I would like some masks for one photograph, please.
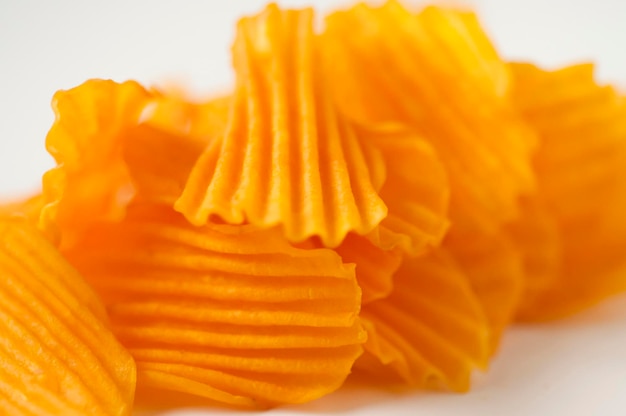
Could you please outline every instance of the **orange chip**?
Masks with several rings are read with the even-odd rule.
[[[160,130],[185,139],[207,143],[224,133],[227,124],[232,98],[228,96],[217,97],[208,101],[195,103],[186,100],[182,97],[174,95],[162,95],[153,100],[142,116],[142,122]]]
[[[626,242],[626,180],[626,101],[611,88],[599,86],[593,81],[593,66],[579,65],[548,72],[527,64],[512,64],[512,69],[516,78],[514,97],[517,105],[528,121],[538,131],[541,142],[535,160],[538,182],[537,198],[555,222],[562,242],[561,253],[561,266],[557,276],[540,295],[520,313],[520,320],[548,319],[575,312],[618,292],[626,290],[626,261],[623,252]]]
[[[388,214],[381,222],[380,226],[366,236],[350,234],[336,250],[346,262],[355,263],[357,280],[363,291],[363,304],[385,297],[391,292],[393,285],[393,276],[400,265],[403,253],[413,256],[422,254],[432,247],[439,245],[448,227],[447,217],[449,189],[445,171],[431,147],[423,140],[401,126],[387,125],[361,126],[357,130],[359,139],[373,146],[382,156],[382,161],[371,160],[368,164],[374,174],[376,188],[388,208]]]
[[[518,213],[518,196],[533,189],[533,177],[529,157],[537,139],[513,110],[506,95],[510,76],[505,63],[498,56],[480,28],[474,15],[435,7],[428,7],[415,16],[394,1],[389,1],[381,8],[359,5],[347,11],[331,14],[327,19],[327,28],[322,38],[325,59],[331,63],[328,78],[337,103],[341,111],[357,121],[369,123],[394,121],[408,124],[426,138],[434,147],[448,172],[451,190],[451,218],[457,227],[472,231],[496,233],[502,224],[515,218]]]
[[[349,234],[341,245],[335,249],[345,263],[354,263],[356,267],[356,279],[362,290],[362,304],[366,304],[377,299],[385,298],[393,291],[393,277],[401,264],[403,256],[402,252],[398,247],[384,249],[380,248],[380,244],[376,244],[371,240],[377,240],[377,238]],[[382,237],[383,240],[393,240],[395,237]],[[387,232],[383,226],[377,233]]]
[[[368,333],[364,356],[355,363],[355,369],[374,375],[379,382],[387,384],[391,381],[401,381],[422,387],[445,387],[457,391],[465,391],[469,388],[471,372],[476,368],[485,368],[489,355],[489,328],[481,308],[464,275],[444,250],[437,250],[421,258],[406,259],[394,278],[394,291],[388,298],[376,301],[364,306],[361,315]]]
[[[135,366],[131,357],[115,339],[104,323],[106,316],[99,299],[60,255],[33,227],[22,220],[0,220],[0,332],[0,413],[10,415],[130,415],[135,385]]]
[[[327,394],[341,385],[361,351],[365,336],[358,319],[361,293],[354,276],[354,266],[343,264],[337,253],[327,249],[304,250],[291,247],[277,229],[259,230],[253,226],[209,225],[194,228],[179,214],[166,207],[137,206],[129,209],[128,217],[120,224],[106,224],[92,228],[76,248],[67,252],[67,256],[102,296],[109,310],[114,331],[137,361],[139,384],[144,387],[174,390],[237,406],[251,407],[304,402]]]
[[[230,98],[221,98],[200,104],[193,104],[174,97],[165,96],[153,99],[143,114],[142,123],[129,131],[129,137],[125,144],[123,155],[132,179],[136,192],[136,200],[148,201],[172,205],[181,194],[193,165],[210,142],[223,134],[228,116],[228,105]]]
[[[363,304],[385,297],[391,292],[393,285],[393,276],[400,265],[403,253],[413,256],[422,254],[432,247],[439,245],[448,227],[447,217],[449,189],[445,171],[431,147],[427,143],[405,128],[393,125],[380,125],[376,126],[360,126],[357,130],[359,139],[372,146],[383,158],[371,157],[368,163],[375,187],[388,207],[388,214],[374,231],[365,236],[350,234],[336,250],[346,262],[355,263],[357,280],[363,291]]]
[[[464,273],[485,314],[491,329],[490,339],[491,353],[495,352],[498,345],[503,331],[513,319],[524,289],[524,265],[522,255],[505,229],[494,235],[464,233],[452,227],[444,242],[444,246],[450,253],[459,266],[460,270]]]
[[[388,208],[388,215],[380,222],[384,232],[374,233],[373,241],[380,247],[387,250],[399,247],[403,252],[413,256],[422,254],[430,248],[440,244],[448,228],[449,186],[445,170],[432,147],[423,139],[405,127],[387,124],[359,128],[358,132],[361,140],[374,146],[382,154],[386,168],[385,181],[378,192]]]
[[[63,229],[63,238],[72,240],[72,233],[79,232],[89,222],[95,220],[118,220],[123,216],[125,205],[133,197],[133,190],[128,171],[122,159],[123,141],[128,128],[138,123],[145,106],[150,98],[150,94],[134,81],[118,84],[112,81],[92,80],[70,90],[56,92],[53,101],[56,119],[46,138],[46,146],[57,162],[57,166],[45,174],[43,180],[43,191],[45,206],[41,215],[41,225],[44,230],[54,236]]]
[[[364,235],[373,230],[386,214],[387,209],[375,190],[375,172],[370,172],[369,157],[374,151],[358,140],[352,127],[337,115],[330,101],[317,57],[317,42],[312,29],[312,10],[283,11],[271,4],[263,13],[255,17],[242,19],[239,23],[233,51],[237,82],[231,117],[224,137],[207,148],[193,170],[184,193],[175,206],[195,225],[204,225],[212,215],[232,224],[247,222],[262,227],[281,225],[289,241],[297,243],[317,235],[326,247],[337,247],[349,232]]]
[[[533,195],[523,199],[521,203],[521,216],[507,227],[511,241],[519,252],[522,260],[524,276],[523,293],[517,306],[517,315],[524,315],[533,309],[536,299],[552,286],[560,273],[562,265],[562,237],[557,226],[555,219],[548,211],[538,198]]]
[[[17,216],[25,218],[31,223],[36,224],[39,220],[40,213],[43,207],[43,198],[41,194],[37,194],[28,198],[11,202],[0,204],[0,218],[4,218]]]
[[[56,120],[47,137],[47,148],[57,161],[57,167],[45,173],[43,183],[44,206],[41,219],[42,228],[50,235],[61,238],[60,246],[71,246],[90,223],[100,221],[119,221],[124,217],[126,206],[134,199],[172,204],[180,195],[190,170],[203,149],[216,135],[221,134],[227,119],[229,98],[221,98],[200,104],[193,104],[176,97],[163,96],[155,92],[149,92],[134,82],[116,83],[112,81],[91,80],[71,90],[57,92],[52,103],[56,113]]]

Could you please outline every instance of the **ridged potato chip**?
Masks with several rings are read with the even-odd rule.
[[[26,219],[33,224],[38,224],[40,214],[44,204],[43,198],[41,194],[37,194],[29,197],[0,204],[0,218],[6,218],[18,216]]]
[[[504,230],[494,235],[463,233],[453,227],[447,236],[443,245],[455,260],[465,276],[485,314],[490,326],[490,335],[491,353],[495,352],[500,340],[503,331],[512,321],[523,293],[525,282],[523,256],[511,239],[510,235]]]
[[[117,220],[123,217],[125,206],[134,194],[128,170],[122,158],[123,143],[130,127],[137,125],[144,109],[151,97],[150,93],[134,81],[119,84],[112,81],[91,80],[71,90],[56,92],[52,103],[56,118],[46,138],[46,147],[57,163],[56,167],[46,172],[43,178],[43,196],[45,204],[40,221],[42,229],[65,245],[64,240],[71,242],[82,229],[94,220]]]
[[[33,226],[22,219],[0,219],[0,359],[0,411],[7,415],[92,415],[115,416],[130,415],[135,391],[135,365],[129,354],[114,337],[107,325],[107,317],[103,306],[93,291],[59,253]]]
[[[43,208],[40,220],[40,227],[63,247],[73,245],[84,229],[94,222],[103,221],[117,222],[124,218],[126,208],[131,201],[137,200],[171,204],[180,196],[194,163],[211,140],[222,134],[228,115],[229,97],[215,99],[199,104],[190,103],[181,98],[147,90],[134,82],[119,83],[102,80],[90,80],[70,90],[57,92],[53,100],[56,119],[48,134],[46,146],[58,165],[45,174],[43,180]]]
[[[481,306],[468,283],[466,277],[445,250],[438,250],[423,257],[405,260],[394,277],[394,290],[389,297],[364,305],[361,315],[368,333],[364,356],[355,363],[355,370],[367,373],[380,383],[386,384],[401,381],[417,387],[436,388],[445,388],[457,391],[465,391],[469,389],[472,371],[477,368],[485,368],[490,354],[490,328]]]
[[[498,56],[472,14],[431,6],[414,15],[393,0],[380,7],[373,7],[361,4],[348,10],[334,13],[327,17],[323,41],[325,57],[334,64],[327,75],[336,101],[341,111],[352,119],[362,122],[401,122],[416,130],[432,144],[447,170],[451,189],[451,218],[458,228],[473,232],[498,232],[500,226],[518,215],[518,196],[533,189],[534,183],[530,157],[536,142],[535,136],[513,109],[507,95],[510,79],[508,67]]]
[[[209,147],[195,165],[183,194],[174,206],[194,224],[203,225],[215,215],[226,222],[236,224],[246,222],[263,227],[281,225],[288,240],[298,243],[316,235],[328,247],[337,247],[350,231],[363,236],[373,230],[386,215],[387,209],[374,188],[367,157],[373,150],[364,149],[365,144],[358,140],[353,128],[337,114],[331,102],[318,60],[317,41],[312,28],[312,10],[284,11],[271,4],[258,16],[243,19],[239,22],[233,53],[237,81],[231,116],[224,136]]]
[[[512,64],[516,82],[513,94],[517,106],[528,121],[537,131],[541,141],[535,160],[538,182],[537,197],[556,224],[561,240],[561,265],[555,280],[518,313],[521,320],[531,320],[553,318],[569,314],[596,303],[608,296],[626,290],[626,261],[623,252],[626,242],[626,180],[626,101],[611,88],[598,85],[593,78],[593,67],[587,63],[554,71],[544,71],[530,64]]]
[[[137,361],[139,386],[173,390],[201,396],[234,406],[255,407],[309,401],[337,389],[348,375],[354,361],[361,353],[365,336],[358,318],[361,296],[354,274],[354,266],[343,264],[341,258],[330,249],[305,250],[292,247],[277,229],[261,230],[251,225],[208,225],[196,228],[169,207],[133,206],[122,223],[94,226],[76,248],[64,253],[102,296],[109,311],[114,332]]]

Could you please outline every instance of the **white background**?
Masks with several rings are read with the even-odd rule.
[[[55,90],[71,88],[90,78],[135,79],[146,85],[186,85],[199,98],[228,89],[232,81],[229,52],[235,21],[239,16],[260,11],[264,1],[155,1],[15,1],[0,0],[0,198],[29,194],[39,189],[41,174],[53,165],[44,148],[45,135],[54,118],[48,104]],[[601,416],[626,415],[626,298],[622,298],[569,320],[547,325],[514,328],[508,333],[501,351],[487,375],[478,375],[472,392],[465,395],[437,394],[412,394],[398,395],[353,387],[306,406],[276,410],[269,413],[282,415],[332,413],[366,415],[397,414],[439,416],[450,415],[534,415]],[[549,67],[590,60],[597,62],[599,79],[621,85],[626,92],[626,1],[618,0],[499,0],[454,1],[476,7],[486,29],[505,58],[534,61]],[[350,3],[345,1],[292,1],[278,2],[290,6],[312,4],[323,12]]]

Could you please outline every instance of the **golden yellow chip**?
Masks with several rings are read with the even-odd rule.
[[[520,312],[520,319],[547,319],[569,314],[596,303],[608,296],[626,290],[626,260],[622,252],[626,246],[626,180],[626,101],[611,88],[598,85],[593,78],[593,66],[586,64],[573,66],[554,71],[545,71],[528,64],[512,64],[516,82],[514,93],[515,102],[529,123],[539,134],[540,144],[535,160],[538,182],[537,198],[555,222],[562,243],[560,268],[555,279]]]
[[[122,157],[123,142],[128,129],[138,123],[145,106],[151,95],[136,82],[117,84],[112,81],[92,80],[70,90],[56,92],[53,101],[56,119],[46,138],[47,149],[56,160],[58,166],[45,173],[43,180],[43,194],[45,206],[41,214],[41,227],[49,234],[70,241],[90,222],[96,220],[117,220],[123,217],[125,205],[133,197],[133,189],[129,174]],[[60,229],[63,235],[59,236]]]
[[[179,214],[167,207],[131,206],[124,222],[93,227],[75,248],[65,254],[102,296],[108,308],[115,333],[137,361],[139,384],[143,387],[174,390],[237,406],[255,407],[309,401],[337,389],[348,375],[354,361],[361,353],[365,336],[358,319],[361,296],[352,265],[345,265],[336,253],[327,249],[304,250],[291,247],[277,229],[261,230],[251,226],[209,224],[203,227],[193,227]]]
[[[8,415],[88,415],[117,416],[130,415],[135,390],[135,365],[129,354],[116,340],[106,325],[106,316],[103,306],[91,289],[48,241],[31,225],[20,219],[0,219],[0,362],[0,413]]]
[[[364,356],[355,363],[355,369],[374,376],[374,380],[384,384],[401,381],[418,387],[447,388],[456,391],[465,391],[469,388],[471,372],[476,368],[485,368],[490,354],[490,329],[481,307],[468,283],[466,277],[444,250],[438,250],[421,258],[405,260],[394,279],[394,289],[390,297],[364,305],[361,315],[368,334]]]
[[[58,239],[61,246],[71,246],[91,223],[101,221],[119,221],[124,218],[126,206],[135,199],[172,205],[181,193],[193,164],[211,140],[221,134],[227,119],[229,98],[222,98],[199,104],[193,104],[174,96],[164,96],[157,92],[149,92],[134,82],[116,83],[112,81],[91,80],[71,90],[58,92],[52,102],[57,117],[47,137],[47,148],[57,161],[57,166],[45,174],[43,180],[43,208],[40,221],[41,228],[52,237]]]
[[[362,304],[366,304],[377,299],[385,298],[393,291],[393,277],[401,264],[403,256],[402,250],[397,247],[382,249],[380,244],[373,242],[379,240],[394,240],[395,236],[389,237],[379,236],[387,232],[385,227],[379,227],[376,237],[370,236],[361,236],[349,234],[341,245],[335,249],[344,262],[356,264],[356,279],[362,291]]]
[[[284,11],[271,4],[258,16],[242,19],[239,23],[233,51],[237,82],[230,119],[224,137],[207,148],[193,170],[184,193],[176,204],[176,209],[184,214],[193,224],[202,225],[214,215],[231,224],[248,223],[264,227],[281,225],[288,240],[298,243],[316,235],[328,247],[337,247],[349,232],[364,235],[373,230],[387,214],[386,206],[377,194],[368,162],[373,150],[358,140],[352,127],[335,113],[321,72],[316,41],[312,27],[312,10]]]
[[[41,194],[37,194],[27,198],[0,204],[0,218],[4,218],[17,216],[25,218],[31,223],[36,224],[38,223],[40,214],[44,203],[43,198]]]
[[[490,327],[490,338],[491,352],[494,353],[499,344],[502,333],[506,327],[513,319],[524,289],[524,272],[522,255],[505,229],[494,235],[463,233],[453,227],[444,242],[444,246],[451,254],[466,278],[484,312]]]
[[[532,195],[521,200],[521,216],[506,228],[511,242],[519,252],[522,261],[524,278],[522,294],[516,307],[518,316],[523,316],[533,309],[537,298],[552,287],[561,272],[562,264],[562,237],[555,219],[536,196]]]
[[[458,228],[474,232],[498,233],[500,225],[518,216],[518,196],[533,189],[533,175],[529,157],[537,139],[508,102],[507,90],[510,83],[508,68],[495,52],[472,14],[430,6],[415,15],[393,0],[380,7],[372,7],[361,4],[349,10],[329,15],[323,38],[324,59],[331,63],[327,76],[340,111],[353,119],[365,123],[394,121],[404,123],[417,131],[432,144],[448,173],[451,190],[451,218]]]
[[[379,190],[379,194],[387,206],[389,214],[379,223],[384,232],[379,231],[369,236],[376,245],[387,250],[397,247],[407,254],[413,256],[425,253],[428,249],[439,245],[449,227],[448,213],[450,192],[448,179],[445,169],[434,150],[428,143],[405,126],[385,124],[372,126],[361,126],[358,130],[360,140],[374,146],[382,154],[385,173],[384,181]]]

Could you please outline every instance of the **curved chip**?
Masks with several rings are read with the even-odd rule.
[[[153,99],[146,107],[142,116],[141,123],[129,131],[129,136],[124,145],[123,156],[135,190],[135,200],[173,205],[181,194],[194,164],[207,145],[223,134],[228,119],[230,98],[225,97],[198,104],[187,102],[177,97],[161,96]]]
[[[0,204],[0,218],[5,218],[18,216],[27,219],[30,223],[37,224],[39,220],[40,213],[44,204],[43,197],[41,194],[37,194],[26,198],[25,199],[17,200]]]
[[[137,125],[145,106],[150,98],[150,94],[138,84],[131,81],[119,84],[109,80],[90,80],[75,88],[55,93],[52,103],[56,119],[46,138],[46,147],[58,164],[43,176],[43,192],[45,204],[41,214],[41,226],[47,233],[58,237],[59,230],[63,230],[62,239],[71,240],[92,220],[117,220],[123,217],[125,206],[134,194],[128,171],[121,154],[128,127]]]
[[[378,149],[384,159],[386,173],[384,182],[378,192],[388,208],[388,214],[380,223],[384,231],[376,233],[373,241],[381,248],[388,250],[398,247],[405,253],[414,256],[422,254],[430,248],[439,245],[448,229],[449,223],[448,214],[450,189],[445,169],[432,147],[414,132],[404,126],[385,124],[373,126],[361,126],[358,131],[359,138]]]
[[[444,250],[437,250],[423,257],[405,260],[394,278],[394,290],[389,297],[364,305],[361,315],[368,333],[368,339],[365,345],[365,354],[355,364],[355,369],[373,375],[378,382],[387,384],[400,381],[421,387],[436,388],[446,388],[456,391],[465,391],[469,388],[471,372],[476,368],[485,368],[489,357],[489,327],[480,306],[465,276]]]
[[[207,101],[197,102],[187,101],[183,96],[175,95],[159,95],[150,104],[142,115],[142,123],[148,124],[153,127],[176,136],[184,137],[196,141],[204,142],[205,146],[211,140],[223,134],[227,124],[232,100],[232,96],[218,96]]]
[[[498,234],[490,235],[466,233],[452,227],[445,240],[443,245],[450,253],[468,280],[469,284],[484,312],[490,327],[490,344],[492,354],[497,349],[503,331],[513,320],[524,289],[524,266],[522,254],[513,243],[507,230],[501,230]]]
[[[385,297],[391,292],[393,285],[393,276],[400,265],[403,254],[417,256],[440,244],[448,227],[448,210],[449,188],[445,171],[431,147],[414,133],[401,126],[389,125],[359,126],[358,131],[359,139],[368,143],[380,152],[384,166],[384,177],[382,176],[383,168],[377,169],[382,180],[376,188],[388,208],[388,214],[374,231],[366,236],[350,234],[336,250],[346,262],[355,263],[357,280],[363,291],[363,304]],[[377,167],[381,162],[372,160],[368,166]]]
[[[532,195],[521,200],[521,213],[518,219],[506,227],[512,243],[519,252],[522,260],[524,273],[523,292],[518,304],[516,314],[523,316],[534,309],[536,300],[553,285],[561,272],[562,264],[562,236],[559,230],[555,219],[536,196]]]
[[[56,92],[53,103],[57,119],[47,135],[47,148],[57,162],[57,166],[45,174],[43,180],[43,207],[40,223],[43,230],[60,241],[60,246],[71,246],[79,237],[81,232],[94,221],[119,221],[124,217],[126,207],[133,199],[171,204],[179,197],[193,165],[208,143],[223,130],[227,119],[229,98],[220,98],[199,104],[189,103],[180,98],[147,91],[135,82],[116,83],[112,81],[90,80],[72,90]]]
[[[495,52],[473,14],[429,6],[417,14],[413,14],[393,0],[380,7],[372,7],[362,4],[349,10],[331,14],[326,21],[326,29],[322,37],[325,60],[331,62],[327,75],[337,103],[343,113],[360,122],[399,122],[408,124],[432,144],[447,170],[451,189],[451,218],[457,227],[474,232],[496,233],[501,225],[518,216],[518,196],[533,189],[533,177],[530,160],[537,139],[512,108],[506,93],[510,82],[508,68]]]
[[[358,236],[350,233],[340,246],[335,249],[345,263],[353,263],[356,267],[356,279],[362,291],[362,304],[364,305],[378,299],[385,298],[393,291],[393,277],[402,263],[403,253],[398,247],[383,249],[373,241],[383,239],[394,240],[395,236],[389,237]],[[387,232],[386,227],[379,227],[378,234]]]
[[[349,232],[364,235],[373,230],[386,214],[387,209],[375,190],[375,172],[371,172],[367,162],[371,150],[358,140],[352,127],[337,115],[328,95],[325,81],[322,77],[312,25],[313,10],[284,11],[271,4],[263,13],[255,17],[242,19],[239,23],[233,51],[237,82],[231,117],[224,137],[207,148],[193,170],[183,194],[176,204],[176,209],[181,212],[194,224],[203,225],[214,215],[231,224],[247,222],[262,227],[282,226],[288,239],[293,242],[300,242],[314,236],[319,237],[326,247],[337,247]]]
[[[548,319],[570,314],[596,303],[608,296],[626,290],[626,259],[623,254],[626,243],[626,180],[626,101],[611,88],[598,85],[593,78],[593,66],[588,64],[572,66],[555,71],[545,71],[528,64],[512,64],[516,82],[513,94],[517,105],[531,126],[536,129],[541,141],[535,160],[538,182],[537,197],[545,207],[546,211],[555,221],[562,241],[560,270],[557,276],[532,304],[520,312],[520,320]]]
[[[130,415],[133,401],[135,384],[135,365],[127,351],[119,344],[105,324],[106,314],[98,298],[77,273],[36,229],[25,221],[0,219],[0,360],[0,412],[9,415]]]
[[[75,249],[68,251],[66,255],[103,297],[109,311],[114,331],[137,361],[139,385],[197,395],[236,406],[253,407],[305,402],[327,394],[340,386],[349,373],[354,361],[361,353],[365,335],[358,320],[361,293],[354,276],[354,266],[344,264],[336,253],[327,249],[304,250],[290,247],[278,229],[260,230],[252,226],[210,224],[203,227],[190,226],[182,216],[166,207],[137,206],[129,209],[128,217],[121,223],[94,227]]]

